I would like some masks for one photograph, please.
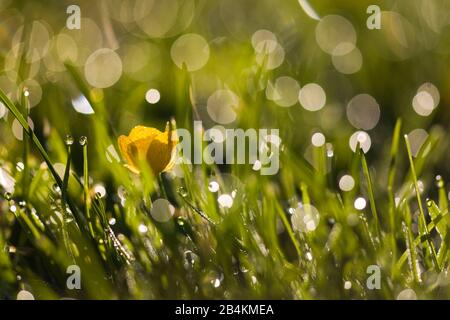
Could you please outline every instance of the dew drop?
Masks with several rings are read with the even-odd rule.
[[[86,136],[82,136],[81,138],[80,136],[79,143],[82,147],[83,146],[87,145],[88,140]]]
[[[66,147],[67,146],[71,146],[72,144],[73,146],[74,140],[72,136],[73,135],[68,135],[70,134],[66,135],[65,140]]]
[[[343,175],[339,181],[339,188],[343,191],[350,191],[354,188],[355,184],[355,182],[352,176],[350,175]]]
[[[214,193],[218,191],[219,189],[219,184],[215,181],[211,181],[208,186],[209,191]]]
[[[193,266],[198,258],[198,256],[196,254],[189,250],[188,250],[184,253],[186,261],[188,265]]]
[[[224,195],[220,195],[217,200],[220,206],[220,207],[225,208],[231,208],[233,204],[233,198],[231,195],[227,194],[222,194]]]
[[[178,194],[182,197],[184,198],[188,196],[188,194],[187,190],[183,187],[179,187],[178,190]]]
[[[96,184],[94,187],[94,191],[97,197],[98,194],[99,198],[102,198],[106,196],[106,191],[105,187],[101,184]]]
[[[185,223],[184,219],[182,218],[184,217],[178,217],[177,220],[177,224],[181,227],[183,227]]]

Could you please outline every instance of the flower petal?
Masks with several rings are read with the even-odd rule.
[[[154,128],[142,126],[136,126],[131,131],[129,136],[120,136],[118,140],[119,147],[122,154],[128,163],[127,167],[132,171],[139,174],[139,164],[141,160],[147,161],[154,174],[169,170],[172,168],[175,162],[175,155],[177,140],[173,140],[173,131],[168,127],[164,133]]]
[[[136,173],[136,172],[140,172],[137,169],[136,164],[135,164],[131,155],[131,152],[129,152],[129,148],[131,144],[131,140],[127,136],[121,135],[118,139],[118,143],[120,151],[122,155],[128,163],[127,167],[132,171]]]

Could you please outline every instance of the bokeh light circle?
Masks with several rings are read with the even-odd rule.
[[[122,74],[122,62],[120,58],[117,53],[112,50],[108,48],[103,48],[96,51],[90,55],[86,62],[84,70],[85,76],[88,83],[94,87],[99,88],[105,88],[113,86],[120,78]]]

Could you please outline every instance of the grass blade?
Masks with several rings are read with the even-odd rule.
[[[438,271],[439,266],[435,249],[430,237],[429,231],[427,225],[419,188],[418,181],[415,168],[414,163],[412,156],[411,148],[407,134],[404,137],[406,145],[411,172],[413,179],[415,192],[419,208],[419,218],[424,227],[422,232],[422,236],[426,237],[427,241],[427,246],[430,252],[434,266]]]
[[[373,217],[375,225],[376,232],[378,239],[378,241],[381,241],[381,236],[380,225],[376,206],[373,188],[373,183],[371,177],[366,159],[364,153],[364,152],[361,147],[360,150],[360,155],[363,171],[367,184],[368,191],[369,195],[369,199],[371,210]]]

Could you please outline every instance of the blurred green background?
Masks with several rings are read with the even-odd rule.
[[[283,1],[255,0],[235,1],[225,0],[41,1],[1,0],[0,5],[0,88],[24,111],[23,92],[28,91],[30,122],[62,178],[66,167],[67,151],[63,138],[70,133],[76,140],[85,135],[89,142],[88,160],[92,191],[107,194],[98,214],[123,220],[117,227],[136,256],[149,254],[148,261],[128,272],[140,274],[157,288],[148,292],[129,283],[131,274],[114,274],[126,269],[123,261],[114,266],[102,254],[114,249],[100,249],[108,280],[118,276],[117,291],[109,295],[95,295],[92,290],[85,293],[88,298],[196,297],[381,298],[393,298],[410,278],[386,280],[389,288],[372,296],[361,287],[353,292],[343,291],[341,282],[351,275],[362,274],[373,257],[390,270],[399,250],[406,250],[400,222],[403,213],[397,213],[395,229],[389,229],[388,214],[395,204],[386,205],[390,194],[401,200],[412,198],[408,159],[403,143],[394,153],[398,158],[394,192],[386,186],[391,158],[389,154],[396,120],[402,118],[402,133],[408,134],[414,156],[419,168],[421,192],[431,197],[442,196],[435,187],[435,176],[440,174],[445,182],[450,175],[447,125],[450,115],[450,2],[446,0],[359,0],[287,0]],[[161,195],[161,184],[141,185],[122,168],[116,139],[139,124],[162,129],[171,117],[176,119],[178,127],[192,129],[192,120],[201,120],[206,128],[279,128],[283,147],[280,173],[274,176],[262,177],[249,166],[226,166],[195,172],[191,176],[175,175],[169,179],[171,184],[187,188],[193,203],[219,220],[221,209],[215,208],[215,200],[203,190],[211,177],[226,172],[244,188],[242,199],[249,200],[248,207],[236,209],[243,216],[216,232],[203,230],[201,220],[189,204],[189,222],[197,232],[204,232],[215,239],[202,258],[211,255],[214,267],[205,261],[205,272],[219,266],[231,273],[233,263],[219,255],[234,256],[237,246],[257,250],[260,241],[237,237],[250,224],[263,234],[264,241],[272,241],[279,260],[267,262],[260,253],[259,259],[246,261],[248,268],[257,261],[267,263],[260,272],[264,288],[240,292],[239,282],[232,283],[220,293],[185,289],[177,291],[183,266],[173,264],[173,282],[159,276],[177,256],[176,241],[154,261],[146,240],[138,238],[136,229],[145,213],[136,203],[119,209],[118,187],[125,185],[134,198]],[[334,258],[327,252],[318,263],[320,276],[296,254],[288,230],[275,234],[275,227],[283,222],[276,215],[299,201],[309,202],[308,196],[323,215],[316,237],[299,236],[303,254],[309,248],[319,254],[331,240],[330,233],[336,221],[343,223],[354,209],[353,201],[360,193],[369,200],[365,174],[358,169],[356,148],[358,139],[366,153],[384,231],[391,243],[373,253],[350,231],[337,246]],[[0,104],[0,167],[19,182],[22,174],[24,147],[22,129],[4,104]],[[1,200],[0,218],[6,243],[21,243],[22,236],[9,213],[7,200]],[[63,285],[40,269],[44,265],[25,250],[26,262],[16,259],[17,270],[28,266],[59,293]],[[73,173],[83,179],[83,148],[76,143],[71,151]],[[370,30],[367,26],[369,5],[377,5],[381,10],[381,29]],[[25,166],[30,166],[33,177],[46,168],[33,148]],[[356,181],[356,188],[341,199],[338,194],[347,190],[340,182],[344,174],[351,174]],[[30,195],[30,205],[43,206],[51,191]],[[66,11],[71,4],[80,7],[80,29],[70,29],[65,25],[76,22],[76,13]],[[153,245],[170,232],[156,225],[151,231]],[[78,189],[74,187],[70,193],[76,204],[85,205]],[[296,267],[310,275],[295,284]],[[337,289],[327,292],[327,282],[334,275]],[[11,297],[19,285],[15,282],[3,296]],[[251,216],[260,209],[263,220],[255,222]],[[265,212],[269,212],[270,232],[265,229]],[[413,203],[415,230],[417,234],[417,205]],[[224,252],[212,249],[224,240]],[[57,297],[42,289],[41,298]],[[8,192],[8,180],[5,173],[2,188]],[[425,255],[424,270],[430,266],[430,257]],[[178,195],[177,211],[185,210]],[[23,188],[16,186],[18,197],[23,198]],[[196,250],[206,245],[194,241]],[[377,228],[369,217],[371,231]],[[282,286],[292,283],[290,290]]]

